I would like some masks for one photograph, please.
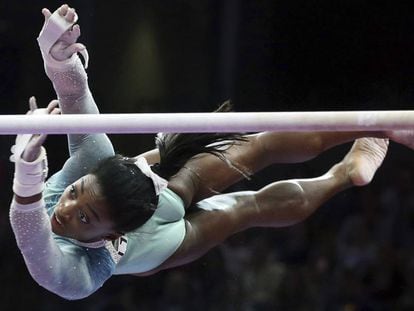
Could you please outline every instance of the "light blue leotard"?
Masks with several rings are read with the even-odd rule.
[[[155,268],[171,256],[179,246],[184,238],[185,232],[185,225],[184,218],[185,212],[183,202],[180,197],[168,188],[160,193],[158,206],[152,217],[143,225],[133,231],[127,233],[122,239],[127,239],[126,250],[122,257],[114,268],[114,274],[125,274],[145,272]],[[59,172],[50,178],[47,183],[44,195],[46,206],[49,216],[52,214],[55,206],[67,184]],[[75,245],[70,240],[55,236],[65,245],[64,239],[70,244]],[[78,245],[73,247],[79,247]]]

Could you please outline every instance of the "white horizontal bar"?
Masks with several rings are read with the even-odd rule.
[[[70,133],[106,133],[110,134],[123,133],[190,132],[247,132],[270,131],[368,131],[406,129],[414,129],[414,111],[326,111],[322,112],[259,112],[231,113],[196,113],[120,114],[83,114],[61,115],[0,115],[0,135],[31,133],[59,134]]]

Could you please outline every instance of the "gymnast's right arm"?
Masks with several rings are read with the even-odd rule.
[[[110,260],[102,260],[99,264],[94,261],[93,254],[86,248],[75,245],[57,236],[52,233],[50,219],[45,208],[45,204],[42,194],[45,184],[45,180],[47,173],[47,163],[46,150],[41,145],[41,136],[19,135],[16,140],[16,144],[12,150],[11,160],[15,162],[15,171],[13,185],[14,197],[11,204],[10,215],[11,225],[18,245],[30,274],[38,284],[50,291],[66,299],[80,299],[88,296],[102,286],[105,281],[110,277],[114,269],[114,263]]]

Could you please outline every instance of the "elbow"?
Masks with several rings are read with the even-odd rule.
[[[95,290],[92,288],[88,288],[78,283],[74,284],[71,282],[65,282],[62,278],[56,277],[56,275],[44,278],[31,273],[33,279],[42,287],[60,297],[67,300],[78,300],[83,299],[91,295]]]
[[[72,301],[79,300],[86,298],[89,296],[90,296],[90,294],[84,295],[73,295],[75,296],[62,294],[56,294],[60,297],[66,300]]]
[[[81,290],[80,288],[74,289],[69,290],[63,287],[55,289],[56,288],[47,288],[47,286],[41,285],[43,287],[52,292],[63,299],[72,301],[75,300],[80,300],[86,298],[91,295],[94,291],[89,291]]]

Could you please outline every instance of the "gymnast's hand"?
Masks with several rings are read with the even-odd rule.
[[[72,28],[66,31],[52,47],[50,51],[51,56],[56,60],[61,61],[68,59],[74,54],[82,51],[87,48],[82,44],[76,42],[80,35],[80,28],[78,24],[74,24]],[[59,15],[67,21],[67,22],[72,23],[77,19],[77,15],[74,8],[70,8],[68,5],[64,4],[58,10]],[[42,13],[45,19],[44,23],[45,25],[52,14],[47,8],[42,9]]]
[[[47,136],[46,134],[25,134],[23,135],[18,135],[16,138],[16,142],[12,149],[13,154],[11,157],[11,161],[16,162],[15,156],[20,157],[27,162],[32,162],[36,160],[39,156],[41,152],[41,148]],[[38,114],[60,114],[60,108],[58,108],[58,100],[52,100],[46,108],[42,109],[38,109],[35,97],[31,97],[29,101],[30,110],[26,113],[29,115]]]
[[[30,204],[39,201],[44,187],[44,182],[47,176],[48,170],[46,151],[42,146],[42,145],[46,138],[46,134],[23,134],[17,135],[15,145],[11,148],[12,153],[10,160],[15,163],[15,170],[13,182],[13,191],[15,195],[16,202],[23,204]],[[40,114],[57,114],[61,112],[57,106],[58,102],[55,100],[51,102],[46,109],[38,109],[35,98],[31,97],[29,101],[30,110],[27,114],[31,115]]]

